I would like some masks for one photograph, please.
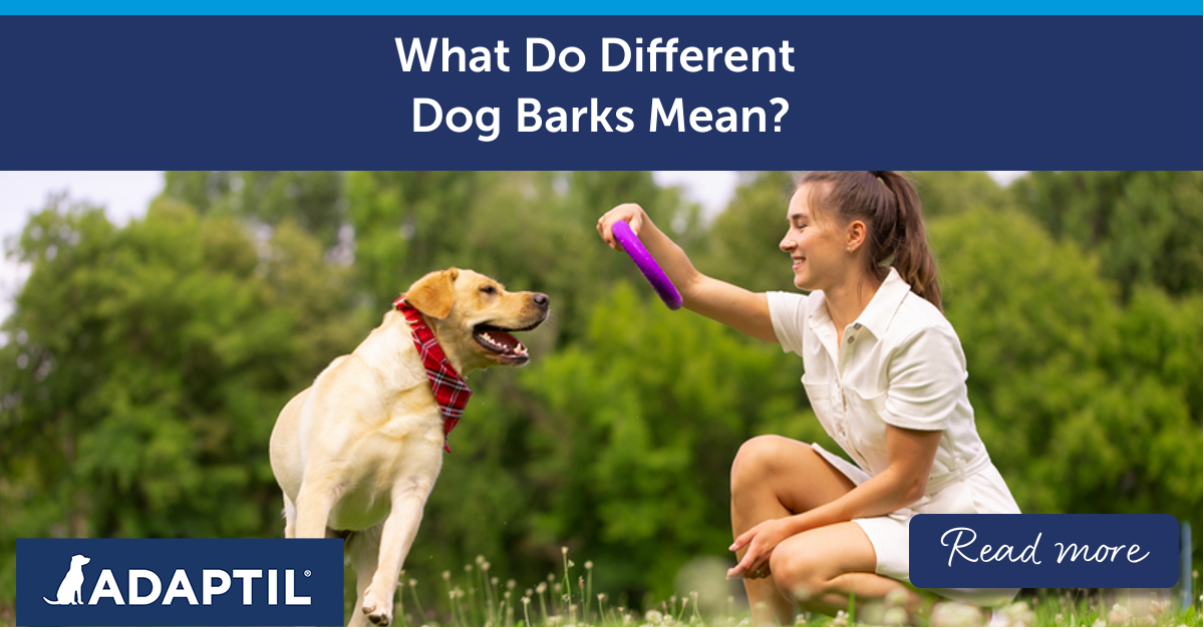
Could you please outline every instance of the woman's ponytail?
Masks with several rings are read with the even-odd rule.
[[[941,292],[938,281],[936,264],[930,252],[922,215],[919,196],[911,182],[899,173],[892,171],[877,172],[878,177],[895,196],[898,217],[895,229],[901,231],[897,239],[892,265],[909,285],[913,291],[936,306],[939,310],[943,310]]]
[[[827,211],[844,222],[860,219],[867,224],[866,252],[865,259],[868,273],[883,281],[892,265],[915,293],[942,309],[941,293],[938,281],[936,265],[929,250],[919,196],[910,180],[895,171],[812,171],[805,174],[800,183],[826,184],[826,189],[817,186],[812,192],[812,205]]]

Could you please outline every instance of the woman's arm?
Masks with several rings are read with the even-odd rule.
[[[730,549],[734,551],[748,546],[749,550],[739,564],[728,572],[728,577],[753,577],[754,571],[766,566],[774,548],[782,541],[798,533],[837,523],[848,522],[856,518],[880,516],[910,505],[924,496],[927,481],[943,431],[926,431],[907,429],[887,425],[886,432],[887,451],[889,464],[886,469],[836,500],[804,513],[761,523],[737,537]]]
[[[636,204],[622,204],[600,217],[597,227],[599,234],[614,249],[620,249],[610,227],[617,221],[626,221],[681,294],[686,308],[750,335],[768,341],[778,341],[774,332],[765,294],[752,292],[707,276],[697,271],[679,246],[657,228],[641,207]]]

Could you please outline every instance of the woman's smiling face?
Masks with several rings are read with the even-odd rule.
[[[779,244],[780,249],[790,255],[793,263],[794,281],[795,286],[805,291],[824,290],[834,282],[844,278],[854,269],[855,258],[848,249],[846,230],[840,228],[830,213],[810,207],[810,194],[814,185],[805,183],[796,190],[789,204],[787,218],[789,225],[786,235]]]

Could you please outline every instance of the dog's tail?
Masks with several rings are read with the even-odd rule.
[[[54,605],[59,605],[62,603],[57,601],[52,601],[44,597],[43,596],[44,601],[49,604]]]

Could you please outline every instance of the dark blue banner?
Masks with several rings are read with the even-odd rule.
[[[336,16],[48,17],[0,16],[1,169],[766,169],[857,168],[1036,170],[1153,169],[1200,170],[1198,98],[1202,43],[1199,16],[487,16]]]
[[[320,540],[182,539],[18,539],[17,544],[17,624],[28,626],[343,626],[343,540],[333,539]]]
[[[919,514],[910,523],[910,581],[916,586],[926,588],[1170,588],[1178,582],[1179,530],[1177,519],[1165,514],[1118,515],[1108,514],[1080,515],[947,515]]]

